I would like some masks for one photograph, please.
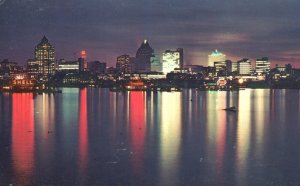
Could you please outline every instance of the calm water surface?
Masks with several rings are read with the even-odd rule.
[[[70,89],[63,89],[63,93],[54,95],[47,94],[35,95],[28,93],[0,94],[0,185],[160,185],[295,185],[300,185],[300,107],[299,90],[245,90],[237,92],[205,92],[193,90],[184,90],[180,92],[160,92],[156,93],[136,92],[118,93],[103,89]],[[237,112],[227,112],[221,109],[234,105],[239,108]]]

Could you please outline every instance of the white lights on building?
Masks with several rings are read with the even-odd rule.
[[[217,50],[213,51],[209,56],[208,54],[208,66],[214,67],[212,66],[214,66],[214,62],[221,62],[226,60],[226,55],[222,53]]]
[[[262,59],[257,59],[256,62],[256,73],[259,75],[266,73],[270,71],[270,62],[267,57],[263,57]]]
[[[226,61],[221,61],[217,62],[214,62],[214,66],[216,70],[216,74],[217,73],[222,70],[225,71],[227,68]]]
[[[250,75],[252,71],[252,67],[251,62],[249,59],[243,59],[237,62],[237,68],[239,75]]]
[[[164,74],[171,73],[169,72],[174,71],[175,68],[181,68],[181,64],[180,64],[182,60],[181,60],[183,56],[181,56],[182,52],[181,54],[180,50],[170,51],[172,50],[166,50],[162,55],[162,70]]]
[[[58,67],[58,71],[74,71],[79,72],[80,68],[80,66],[79,61],[66,61],[62,59],[62,60],[59,61]]]

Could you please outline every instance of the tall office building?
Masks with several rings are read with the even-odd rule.
[[[182,49],[178,49],[173,51],[171,50],[166,50],[162,55],[162,70],[164,74],[166,74],[172,71],[174,71],[175,68],[182,68],[183,66],[183,51]]]
[[[144,40],[143,42],[137,51],[136,55],[135,64],[135,71],[140,72],[147,72],[151,71],[151,62],[150,60],[152,56],[153,58],[154,51],[150,46],[147,40]]]
[[[256,61],[256,72],[258,75],[262,75],[260,74],[266,73],[270,71],[270,62],[268,58],[266,57],[262,57],[264,58],[258,59]]]
[[[153,57],[150,58],[151,64],[151,71],[154,72],[162,72],[162,64],[158,56],[154,54]]]
[[[44,36],[41,41],[35,48],[35,60],[38,67],[38,74],[44,75],[45,76],[54,74],[55,70],[55,50],[53,46],[49,43],[48,39]],[[31,62],[33,61],[28,61]]]
[[[208,66],[214,67],[212,66],[214,66],[214,62],[221,62],[226,61],[226,55],[222,53],[217,50],[213,51],[209,56],[208,54]]]
[[[250,60],[245,58],[237,62],[237,70],[239,75],[251,75],[252,69],[252,65]]]
[[[120,72],[127,73],[131,73],[132,71],[132,64],[130,60],[130,56],[126,54],[122,55],[117,57],[116,69]]]

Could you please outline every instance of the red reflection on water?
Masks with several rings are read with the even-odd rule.
[[[137,176],[141,174],[142,169],[142,165],[144,154],[144,149],[145,127],[145,109],[144,92],[138,92],[132,91],[134,92],[130,92],[130,119],[131,123],[130,127],[131,141],[131,149],[132,153],[133,153],[131,157],[134,175]]]
[[[16,176],[17,183],[24,185],[29,185],[34,165],[34,112],[33,95],[28,93],[29,94],[13,94],[12,97],[12,147],[11,145],[12,151],[12,158],[14,171],[14,175]]]
[[[85,172],[87,164],[88,148],[88,137],[87,118],[87,88],[80,90],[80,94],[79,117],[79,168],[81,172]]]

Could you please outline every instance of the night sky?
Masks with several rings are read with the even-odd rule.
[[[106,62],[110,65],[115,65],[116,57],[126,53],[134,56],[144,38],[148,39],[152,47],[158,55],[166,49],[184,48],[186,64],[200,64],[207,65],[207,56],[213,49],[218,49],[226,54],[229,59],[236,60],[246,57],[252,60],[266,56],[270,58],[273,66],[277,63],[290,63],[299,67],[296,62],[300,61],[300,0],[294,0],[10,0],[9,0],[0,0],[0,60],[7,58],[25,65],[26,60],[34,57],[34,48],[45,34],[48,38],[50,43],[54,45],[58,59],[63,58],[70,60],[79,55],[80,50],[85,49],[88,54],[88,60],[98,60]]]

